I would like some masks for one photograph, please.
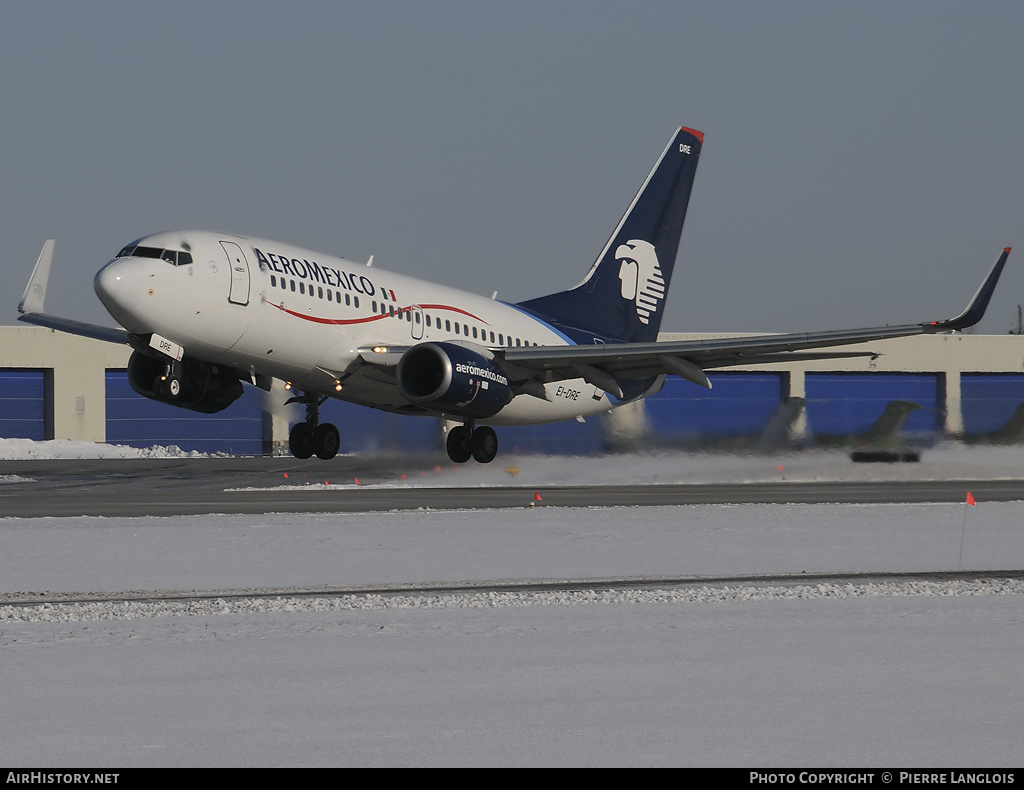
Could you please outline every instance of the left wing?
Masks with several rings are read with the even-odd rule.
[[[128,343],[129,333],[125,330],[96,325],[45,314],[44,305],[55,243],[52,239],[45,242],[19,305],[20,316],[18,320],[68,333],[119,344]]]
[[[703,371],[707,369],[743,365],[811,359],[874,355],[869,352],[816,351],[825,348],[899,337],[947,332],[972,326],[982,319],[1011,249],[1005,247],[965,311],[953,319],[923,323],[812,333],[778,334],[688,341],[528,347],[497,350],[495,354],[513,382],[520,384],[529,380],[545,383],[564,379],[583,378],[591,384],[621,398],[622,390],[615,381],[671,373],[708,388],[710,383]]]

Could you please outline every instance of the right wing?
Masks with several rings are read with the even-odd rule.
[[[616,381],[672,373],[708,388],[711,384],[703,370],[732,366],[811,359],[857,356],[873,356],[872,352],[820,351],[832,347],[892,338],[953,331],[973,326],[983,317],[1011,248],[1004,248],[965,311],[953,319],[912,324],[812,333],[780,334],[684,341],[509,348],[495,351],[510,379],[524,392],[541,392],[537,384],[581,377],[600,389],[622,398],[622,391]]]

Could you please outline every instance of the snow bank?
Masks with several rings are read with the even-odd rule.
[[[207,454],[196,451],[185,451],[176,446],[154,446],[147,448],[136,448],[128,446],[66,439],[43,441],[36,441],[28,439],[0,438],[0,460],[80,459],[166,458],[199,457],[229,457],[226,453]]]
[[[970,581],[840,584],[703,587],[663,590],[624,590],[557,592],[503,592],[433,595],[294,597],[219,599],[191,601],[98,602],[65,604],[49,603],[32,606],[0,606],[0,623],[33,622],[86,622],[170,616],[177,617],[251,614],[271,612],[324,612],[356,610],[485,608],[595,604],[607,605],[754,602],[781,600],[830,600],[873,597],[1013,595],[1024,593],[1024,581],[1007,579]]]

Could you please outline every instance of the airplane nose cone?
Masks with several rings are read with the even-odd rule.
[[[104,266],[96,275],[94,279],[95,292],[110,314],[123,326],[130,329],[132,313],[141,297],[142,287],[142,280],[137,261],[126,259],[118,259]]]

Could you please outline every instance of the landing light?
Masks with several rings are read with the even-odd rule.
[[[292,383],[290,382],[286,382],[284,386],[284,387],[286,391],[290,391],[292,388]]]
[[[342,389],[342,385],[340,381],[336,381],[335,384],[335,390],[340,392]]]
[[[387,353],[388,349],[386,346],[377,346],[372,349],[374,353]]]

